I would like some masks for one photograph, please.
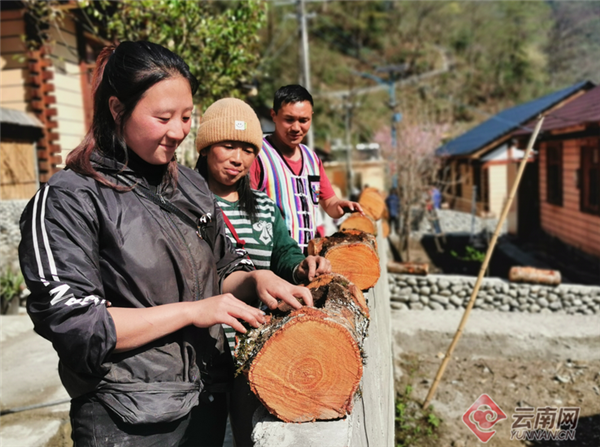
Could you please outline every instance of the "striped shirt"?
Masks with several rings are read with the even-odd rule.
[[[272,198],[283,213],[290,234],[299,244],[302,250],[307,253],[308,242],[313,238],[317,227],[317,213],[319,205],[320,185],[320,163],[316,153],[303,144],[299,145],[303,164],[299,175],[295,174],[285,160],[269,142],[267,138],[263,138],[262,150],[257,157],[262,166],[263,174],[262,183],[258,185],[258,189],[265,192]]]
[[[220,207],[231,223],[240,239],[245,242],[244,248],[257,269],[271,270],[276,274],[292,283],[294,268],[303,261],[305,257],[297,242],[290,237],[287,228],[280,211],[272,200],[264,193],[257,191],[253,191],[256,202],[256,220],[252,222],[246,213],[239,208],[239,201],[231,202],[215,196]],[[235,330],[229,326],[223,325],[232,354],[234,353],[236,343],[235,338]],[[225,226],[226,234],[235,246],[236,241],[229,228]]]

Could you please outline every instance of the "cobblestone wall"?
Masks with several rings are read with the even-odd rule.
[[[19,220],[22,212],[28,202],[27,200],[13,200],[9,201],[0,201],[0,270],[4,270],[9,265],[14,268],[18,268],[18,245],[20,241],[20,237]]]
[[[579,313],[588,315],[600,313],[600,286],[588,286],[565,284],[557,286],[549,286],[510,282],[499,278],[484,278],[482,282],[474,308],[493,311],[514,312],[552,312],[572,314]],[[456,309],[466,307],[476,281],[476,277],[449,275],[429,275],[424,277],[389,273],[388,278],[391,297],[391,305],[393,309],[404,309],[419,310],[426,309],[437,310]]]

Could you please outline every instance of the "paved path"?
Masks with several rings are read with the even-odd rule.
[[[50,343],[35,333],[30,318],[21,310],[21,314],[13,316],[0,316],[0,359],[1,363],[0,408],[2,412],[21,409],[25,407],[68,400],[69,396],[63,388],[58,375],[58,357]],[[41,447],[46,445],[68,418],[68,403],[30,410],[19,411],[1,416],[0,423],[0,446],[5,447]]]

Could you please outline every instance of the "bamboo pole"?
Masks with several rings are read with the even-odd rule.
[[[507,201],[503,209],[492,238],[490,241],[485,258],[480,268],[478,276],[468,303],[459,326],[442,362],[433,383],[423,404],[423,408],[427,408],[434,395],[448,363],[462,333],[475,302],[484,274],[487,269],[490,260],[501,229],[515,196],[528,159],[544,119],[541,115],[531,136],[521,162]]]

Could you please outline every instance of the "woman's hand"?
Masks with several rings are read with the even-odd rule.
[[[279,277],[269,270],[257,270],[252,273],[256,283],[256,292],[259,298],[271,309],[277,308],[280,304],[278,300],[282,301],[293,309],[299,309],[303,305],[297,300],[301,298],[305,306],[313,306],[313,302],[312,295],[306,287],[297,286],[293,285]]]
[[[331,264],[329,260],[320,256],[307,256],[299,265],[296,274],[296,279],[302,282],[308,280],[309,282],[321,275],[326,274],[331,272]]]
[[[236,298],[230,293],[215,296],[198,301],[173,303],[146,308],[129,308],[107,307],[115,326],[117,338],[115,352],[122,352],[137,348],[166,335],[170,334],[184,327],[191,325],[204,328],[217,324],[224,323],[229,325],[239,332],[245,333],[246,329],[237,319],[241,319],[256,327],[265,322],[264,315],[262,311],[243,302]]]
[[[258,327],[261,324],[265,323],[264,312],[243,302],[235,297],[230,292],[225,294],[211,297],[195,302],[195,306],[191,314],[192,319],[191,324],[198,327],[209,327],[216,324],[227,324],[239,332],[246,333],[246,329],[237,319],[242,319],[254,327]]]

